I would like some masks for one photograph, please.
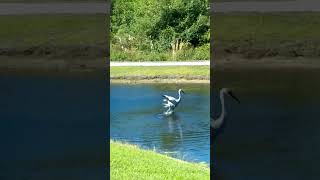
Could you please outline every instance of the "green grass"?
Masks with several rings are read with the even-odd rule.
[[[185,179],[200,180],[210,179],[210,171],[208,167],[204,164],[192,163],[186,162],[168,157],[149,150],[142,150],[135,146],[111,141],[110,144],[110,175],[111,179],[116,180],[137,179],[141,180],[148,179],[156,180],[177,179]]]
[[[105,50],[107,46],[106,35],[106,22],[107,18],[103,15],[35,15],[19,16],[11,15],[9,16],[0,16],[0,22],[1,26],[0,31],[0,47],[2,55],[31,55],[29,54],[38,55],[45,55],[58,56],[73,55],[86,56],[90,55],[99,56],[105,56]]]
[[[125,51],[115,45],[112,45],[110,50],[111,58],[109,58],[113,61],[176,61],[197,60],[210,60],[210,45],[209,43],[201,46],[200,47],[184,49],[177,52],[175,56],[173,56],[171,51],[161,52],[153,51],[151,52],[147,51],[131,50]]]
[[[260,2],[258,1],[265,2],[269,2],[284,1],[295,1],[293,0],[216,0],[213,2],[248,2],[246,1],[255,2]]]
[[[75,2],[73,3],[82,2],[105,2],[105,0],[0,0],[0,3],[26,3],[35,2],[39,3],[44,2],[68,2],[72,3]]]
[[[193,66],[195,67],[189,66],[162,66],[160,67],[110,67],[110,73],[111,77],[120,77],[137,76],[158,77],[165,77],[175,75],[173,76],[186,77],[199,76],[208,79],[210,75],[210,67],[208,66]]]
[[[20,16],[0,16],[0,22],[2,26],[0,29],[1,46],[8,46],[12,45],[17,46],[42,45],[44,44],[57,45],[69,45],[90,44],[94,45],[107,43],[104,37],[106,37],[106,19],[105,15],[36,15]]]
[[[221,14],[220,13],[214,15],[212,19],[213,23],[214,38],[217,40],[231,41],[232,40],[245,40],[251,38],[253,38],[258,41],[268,41],[291,40],[311,40],[315,39],[320,40],[320,13],[272,13],[274,14],[245,13],[239,14],[241,13]]]
[[[320,56],[319,52],[320,48],[320,13],[217,13],[212,17],[213,31],[213,36],[215,43],[214,47],[217,54],[223,54],[227,52],[232,53],[238,53],[247,55],[266,56],[272,56],[276,55],[285,56]]]

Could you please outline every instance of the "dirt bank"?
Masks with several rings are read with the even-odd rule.
[[[250,68],[261,69],[265,68],[272,69],[278,69],[289,68],[294,69],[292,68],[299,69],[320,69],[320,58],[312,58],[298,57],[294,58],[282,57],[279,56],[275,57],[267,57],[256,59],[252,59],[244,58],[240,55],[229,55],[231,56],[220,57],[214,58],[214,67],[220,69],[243,69]]]
[[[12,57],[8,56],[0,56],[0,71],[17,71],[22,70],[45,71],[82,71],[89,71],[102,69],[106,68],[106,58],[98,57],[93,58],[89,57],[59,58],[38,57],[34,57],[30,56],[29,57],[21,56],[16,56]]]
[[[236,55],[242,58],[251,59],[273,58],[277,59],[290,58],[304,57],[307,58],[320,58],[320,41],[290,41],[268,42],[257,42],[253,40],[244,40],[242,41],[234,41],[226,42],[216,41],[213,50],[214,53],[217,58],[230,57],[228,56]]]

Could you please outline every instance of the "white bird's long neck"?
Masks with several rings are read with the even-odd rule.
[[[222,126],[224,119],[226,115],[225,103],[224,98],[224,94],[222,91],[220,94],[221,108],[221,112],[220,116],[215,120],[214,119],[210,120],[212,121],[212,126],[215,130],[216,129]]]
[[[179,96],[177,101],[180,101],[181,97],[181,91],[178,92]]]
[[[221,118],[223,122],[223,120],[226,115],[226,110],[225,106],[224,93],[222,93],[220,94],[221,106],[221,111],[220,118],[221,116],[220,120]]]

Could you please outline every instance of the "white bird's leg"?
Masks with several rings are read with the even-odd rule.
[[[168,113],[172,110],[171,109],[169,106],[166,112],[167,113]]]
[[[166,112],[164,113],[167,114],[171,114],[172,112],[172,106],[168,106],[168,108]]]

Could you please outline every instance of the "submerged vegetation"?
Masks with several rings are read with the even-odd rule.
[[[171,158],[165,155],[159,154],[155,152],[148,150],[143,150],[138,148],[137,146],[111,141],[110,144],[110,175],[111,179],[117,180],[130,179],[162,179],[200,179],[204,180],[206,179],[210,179],[210,171],[208,166],[204,164],[194,163],[187,162]]]
[[[192,1],[182,0],[168,0],[164,1],[148,0],[112,0],[111,25],[111,60],[115,61],[132,60],[150,60],[162,61],[169,60],[208,60],[210,53],[210,37],[209,4],[207,0],[196,0]]]

